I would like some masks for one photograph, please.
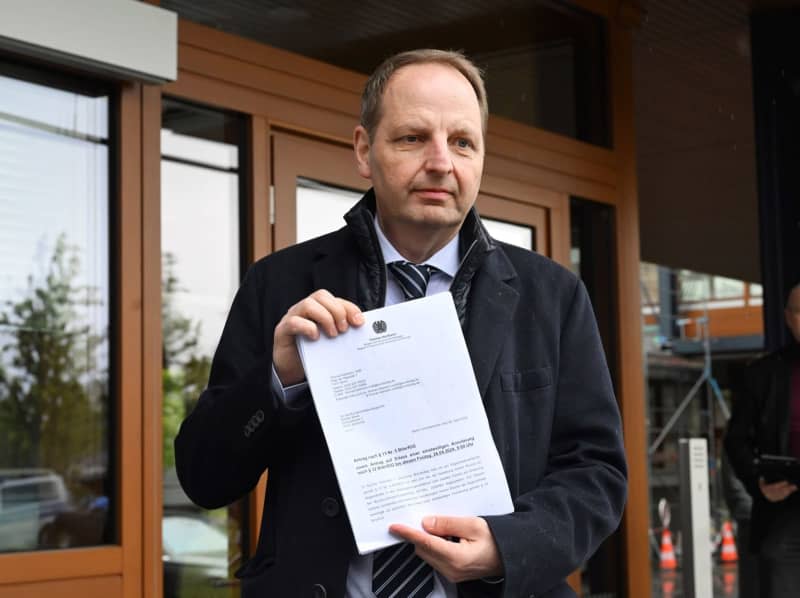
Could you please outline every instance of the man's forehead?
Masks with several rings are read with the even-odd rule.
[[[428,80],[437,71],[442,74],[446,73],[452,76],[454,81],[461,81],[470,91],[478,104],[478,97],[468,78],[454,66],[445,63],[433,62],[425,62],[401,66],[395,71],[388,80],[384,94],[393,93],[416,93],[420,88],[420,82]]]
[[[431,63],[422,63],[402,67],[393,73],[387,84],[382,100],[383,108],[383,118],[390,114],[390,117],[408,119],[416,117],[422,120],[427,116],[426,106],[434,106],[428,100],[446,98],[449,93],[457,94],[457,86],[463,83],[463,87],[460,91],[465,92],[474,100],[474,104],[469,106],[468,113],[474,108],[480,125],[480,106],[477,95],[469,80],[457,69],[447,64]],[[455,101],[448,106],[447,113],[457,120],[463,121],[463,126],[471,128],[471,115],[459,114],[464,109],[458,110],[459,102]],[[437,75],[436,70],[441,74],[448,74],[453,76],[452,82],[433,81],[432,77]],[[385,109],[391,105],[391,111]]]

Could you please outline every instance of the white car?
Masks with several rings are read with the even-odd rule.
[[[69,494],[61,476],[49,470],[37,469],[2,469],[0,473],[0,552],[35,550],[38,545],[38,539],[41,528],[54,520],[57,515],[69,506]]]

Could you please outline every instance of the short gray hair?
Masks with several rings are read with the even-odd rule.
[[[383,95],[392,76],[397,70],[410,65],[435,63],[452,67],[463,75],[469,82],[476,94],[480,110],[482,125],[482,131],[485,138],[487,129],[489,109],[482,71],[460,51],[449,51],[434,49],[418,49],[397,54],[386,59],[372,74],[367,81],[362,94],[360,123],[365,128],[370,140],[380,120]]]

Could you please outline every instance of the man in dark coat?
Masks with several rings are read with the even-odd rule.
[[[344,229],[270,255],[250,267],[233,304],[213,362],[209,383],[176,439],[177,472],[186,494],[203,507],[216,508],[230,503],[252,489],[267,467],[270,473],[257,552],[239,573],[244,598],[311,596],[453,598],[457,596],[574,597],[565,580],[618,525],[626,495],[626,469],[619,416],[592,310],[584,287],[573,274],[540,255],[491,240],[473,207],[480,187],[488,111],[481,73],[459,53],[422,50],[392,56],[369,78],[362,99],[362,119],[353,136],[358,171],[374,186],[348,214]],[[433,513],[416,529],[395,525],[389,529],[405,542],[402,557],[357,553],[329,455],[309,393],[295,343],[296,337],[335,336],[363,323],[362,311],[402,301],[407,295],[393,263],[427,272],[423,295],[449,290],[461,321],[480,393],[514,501],[515,512],[504,516],[456,517]]]
[[[795,485],[786,480],[768,482],[760,476],[755,465],[755,458],[761,455],[779,455],[800,458],[800,344],[800,285],[796,285],[788,296],[785,309],[785,318],[795,340],[790,345],[751,364],[744,373],[741,389],[736,396],[725,442],[727,452],[731,463],[753,499],[751,522],[751,549],[760,555],[761,598],[782,598],[796,595],[800,588],[800,496]]]

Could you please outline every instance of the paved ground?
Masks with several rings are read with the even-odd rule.
[[[652,598],[683,598],[683,577],[680,569],[673,571],[664,571],[656,570],[653,574],[653,589]],[[713,574],[713,584],[714,598],[738,598],[737,584],[738,578],[738,570],[735,563],[725,565],[715,564]]]

